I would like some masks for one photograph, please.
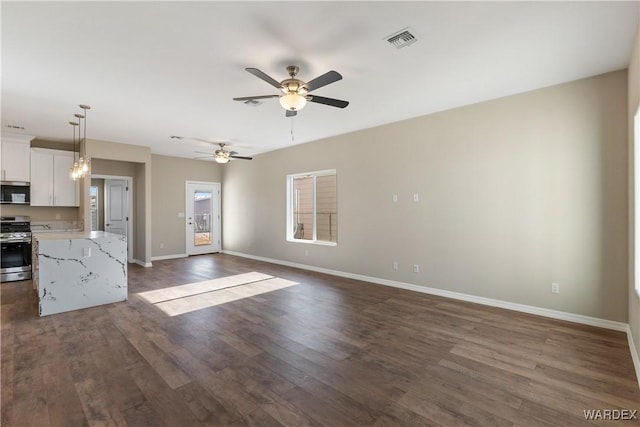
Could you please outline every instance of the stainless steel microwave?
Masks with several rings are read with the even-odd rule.
[[[15,204],[30,205],[30,185],[28,182],[2,181],[0,184],[0,203],[5,204]]]

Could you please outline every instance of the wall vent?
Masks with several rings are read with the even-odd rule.
[[[385,39],[389,44],[398,49],[408,46],[416,42],[418,39],[414,32],[410,28],[405,28],[401,30],[392,34],[392,35],[385,37]]]

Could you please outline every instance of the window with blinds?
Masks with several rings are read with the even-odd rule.
[[[325,244],[337,244],[337,179],[335,170],[323,171],[292,175],[287,176],[287,187],[288,191],[287,240],[302,241]]]

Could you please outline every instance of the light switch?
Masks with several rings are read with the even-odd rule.
[[[178,215],[179,218],[183,218],[185,217],[185,213],[183,212],[179,212]]]
[[[419,203],[419,195],[418,193],[414,193],[413,196],[413,201],[417,203],[418,201]]]
[[[399,202],[398,201],[398,195],[396,194],[395,193],[392,197],[392,201],[395,203]]]

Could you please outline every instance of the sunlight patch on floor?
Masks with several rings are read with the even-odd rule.
[[[238,300],[289,287],[299,283],[256,272],[242,274],[177,286],[139,293],[138,295],[161,310],[170,317]]]

